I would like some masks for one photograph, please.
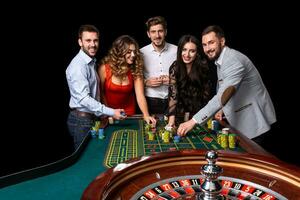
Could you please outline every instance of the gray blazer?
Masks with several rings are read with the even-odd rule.
[[[217,94],[210,100],[206,106],[193,116],[193,119],[202,125],[219,110],[222,109],[230,125],[246,136],[251,139],[269,130],[272,123],[276,122],[275,110],[272,101],[258,71],[248,57],[237,51],[236,50],[225,47],[216,61],[218,77],[218,87]],[[232,88],[234,92],[228,95],[228,88]],[[227,100],[224,104],[224,96],[227,96]]]

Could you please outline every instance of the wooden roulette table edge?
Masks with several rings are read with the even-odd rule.
[[[115,167],[110,169],[96,177],[88,186],[85,190],[82,196],[82,200],[117,199],[129,199],[140,190],[150,184],[159,181],[155,173],[160,173],[160,179],[165,179],[180,176],[200,174],[200,170],[201,166],[207,163],[205,156],[206,150],[181,150],[183,151],[165,152],[150,156],[143,156],[138,159],[132,160],[128,162],[119,164]],[[238,153],[218,150],[219,158],[216,164],[222,167],[224,171],[222,176],[232,177],[252,182],[273,190],[284,195],[289,199],[300,199],[300,168],[283,162],[273,157],[264,155],[257,155],[246,153]]]

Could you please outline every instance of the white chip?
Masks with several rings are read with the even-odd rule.
[[[172,131],[172,126],[170,126],[166,125],[165,128],[165,130],[170,131]]]

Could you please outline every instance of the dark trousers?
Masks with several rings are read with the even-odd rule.
[[[252,138],[253,141],[258,144],[266,150],[273,154],[276,154],[280,152],[278,151],[282,151],[282,147],[281,149],[280,144],[281,139],[278,137],[280,133],[279,128],[277,123],[271,125],[271,129],[268,131],[254,138]]]
[[[254,138],[252,138],[253,141],[261,146],[264,146],[264,143],[267,141],[265,141],[268,134],[268,132],[266,133],[264,133]]]
[[[74,145],[74,146],[75,151],[80,145],[86,136],[88,135],[91,128],[93,126],[94,120],[89,117],[87,117],[79,116],[75,111],[71,111],[68,116],[67,122],[68,130],[73,139]]]
[[[148,108],[150,114],[167,114],[168,108],[168,99],[155,98],[151,97],[146,97]]]

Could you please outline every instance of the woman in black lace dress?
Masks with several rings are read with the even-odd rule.
[[[181,121],[183,116],[186,115],[186,118],[190,118],[207,103],[210,97],[210,92],[211,90],[209,78],[209,70],[208,66],[207,61],[204,56],[200,41],[194,36],[190,35],[185,35],[180,38],[178,45],[177,58],[171,66],[169,70],[170,83],[169,88],[169,117],[168,126],[175,127],[175,121]]]

